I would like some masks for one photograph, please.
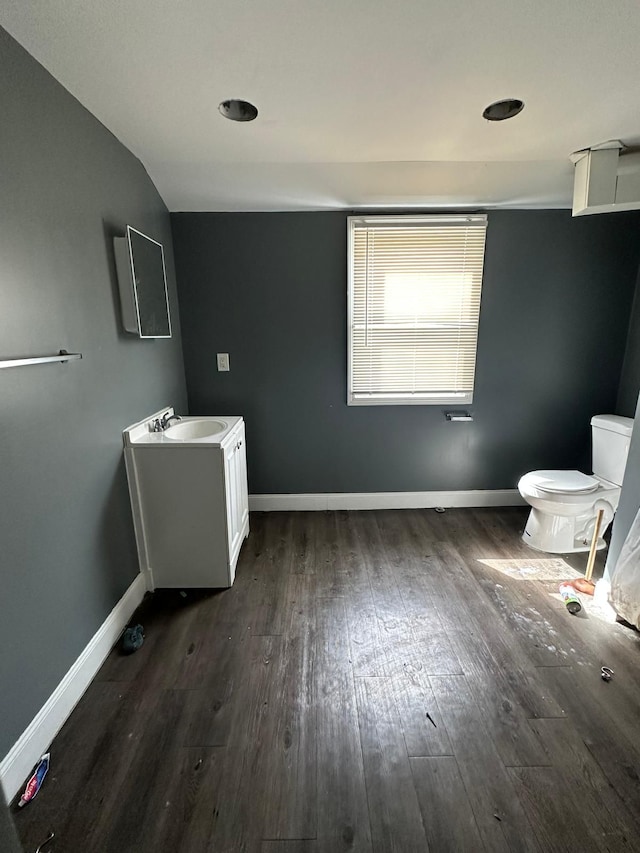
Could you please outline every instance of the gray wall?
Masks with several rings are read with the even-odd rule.
[[[2,601],[0,638],[0,758],[4,756],[41,707],[138,572],[121,443],[121,429],[170,402],[181,408],[186,401],[169,218],[165,207],[140,162],[38,64],[0,28],[0,358],[56,353],[60,349],[83,352],[82,362],[0,370],[0,543],[0,578]],[[175,337],[168,341],[141,341],[121,332],[111,237],[123,234],[127,222],[165,243]]]
[[[620,501],[612,529],[610,546],[608,551],[605,574],[609,577],[613,571],[626,537],[640,505],[640,409],[638,405],[638,396],[640,388],[640,277],[639,275],[630,321],[626,349],[618,395],[618,412],[628,417],[635,417],[634,428]]]
[[[619,414],[628,417],[634,417],[640,389],[640,274],[637,281],[629,325],[626,348],[618,392],[617,409]],[[640,232],[637,237],[640,241]]]
[[[172,214],[190,411],[194,413],[239,413],[246,417],[251,493],[444,490],[514,488],[521,473],[540,467],[588,467],[590,460],[590,416],[614,411],[638,264],[638,214],[620,214],[572,219],[568,211],[497,211],[489,214],[473,424],[447,424],[442,406],[346,407],[346,213],[252,214]],[[231,372],[217,374],[215,352],[230,352]]]

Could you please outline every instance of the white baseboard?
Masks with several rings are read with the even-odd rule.
[[[448,508],[461,507],[479,507],[524,505],[525,502],[516,489],[507,490],[478,490],[456,491],[356,493],[285,494],[249,495],[249,508],[253,511],[285,511],[289,510],[308,511],[341,510],[408,509],[442,507]]]
[[[20,789],[40,757],[44,753],[84,693],[143,598],[146,590],[145,577],[139,574],[116,605],[47,701],[0,764],[0,780],[7,801],[10,802]]]

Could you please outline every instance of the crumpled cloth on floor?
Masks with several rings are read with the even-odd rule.
[[[611,578],[610,601],[617,614],[630,624],[640,628],[640,508],[625,540]]]

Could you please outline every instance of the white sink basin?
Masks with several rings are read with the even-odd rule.
[[[196,419],[179,422],[165,430],[163,434],[166,438],[181,441],[187,441],[197,439],[211,438],[226,430],[228,425],[226,422],[210,418],[204,419]]]

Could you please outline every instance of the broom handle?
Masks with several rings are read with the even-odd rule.
[[[589,554],[585,576],[585,580],[591,581],[597,550],[597,545],[602,519],[604,513],[604,509],[599,509],[597,513],[596,521],[592,540]]]

